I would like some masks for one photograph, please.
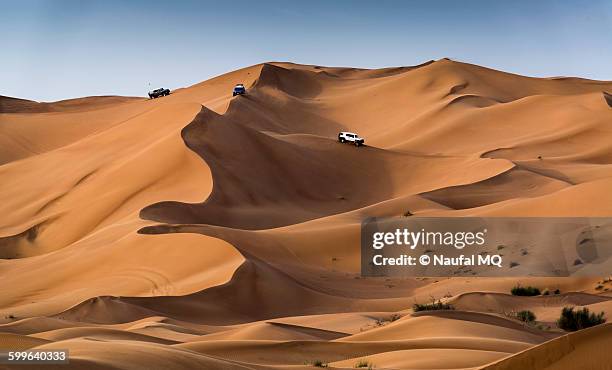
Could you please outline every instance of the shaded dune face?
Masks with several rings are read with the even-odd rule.
[[[605,100],[608,105],[612,108],[612,94],[608,93],[604,91],[603,93],[604,97]]]
[[[0,96],[0,258],[0,344],[12,348],[69,348],[73,368],[298,369],[321,359],[333,368],[351,368],[365,358],[377,368],[410,369],[489,368],[502,369],[571,368],[572,358],[588,354],[593,364],[610,362],[608,353],[591,351],[609,342],[610,325],[566,337],[554,326],[562,307],[572,304],[612,314],[611,283],[599,278],[523,278],[518,283],[562,291],[557,296],[519,297],[508,295],[517,278],[369,279],[360,278],[360,222],[369,216],[612,216],[612,134],[611,83],[571,78],[535,79],[444,59],[415,66],[370,70],[277,63],[267,63],[238,70],[152,100],[101,96],[45,104]],[[413,314],[411,305],[432,299],[445,297],[457,310]],[[547,330],[524,325],[507,315],[517,310],[532,310]],[[355,131],[366,139],[364,148],[336,142],[338,131]],[[232,98],[232,87],[241,82],[248,94]]]
[[[610,114],[601,100],[601,90],[606,84],[579,80],[537,80],[443,60],[418,67],[376,73],[352,70],[307,69],[265,64],[247,95],[231,102],[227,113],[220,115],[205,109],[181,132],[186,145],[206,161],[213,172],[216,185],[210,197],[200,205],[165,202],[146,207],[140,214],[143,218],[170,223],[208,224],[245,229],[262,229],[281,226],[360,208],[398,197],[420,194],[446,208],[469,209],[518,198],[543,196],[581,182],[609,176],[609,150],[600,133],[610,133],[606,119]],[[338,131],[351,129],[371,134],[373,146],[358,151],[346,146],[334,145],[333,139]],[[469,179],[457,170],[469,161],[475,168]],[[380,106],[392,119],[381,122],[379,116]],[[588,178],[574,178],[583,168],[591,174]],[[567,112],[563,105],[573,105],[577,109]],[[414,114],[415,99],[422,114]],[[434,178],[445,172],[443,183]],[[594,141],[601,149],[595,150],[591,145]],[[429,166],[429,171],[419,171],[422,166]],[[525,153],[522,157],[505,153]],[[492,162],[484,158],[503,159]]]
[[[287,225],[318,217],[361,207],[388,198],[392,192],[385,167],[385,157],[392,157],[371,147],[360,151],[348,146],[340,148],[332,140],[318,136],[303,136],[300,143],[289,141],[284,138],[259,131],[249,121],[257,122],[257,117],[238,113],[231,114],[233,110],[254,103],[242,101],[231,106],[227,116],[221,116],[205,109],[181,132],[186,145],[204,159],[211,168],[215,184],[212,193],[205,203],[198,205],[183,204],[174,202],[157,203],[142,210],[140,217],[173,224],[186,223],[210,224],[245,229],[261,229]],[[373,181],[378,181],[377,193],[371,191]]]

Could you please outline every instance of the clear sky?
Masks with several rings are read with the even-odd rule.
[[[183,87],[238,68],[266,61],[291,61],[296,63],[373,68],[417,64],[432,59],[446,57],[516,73],[534,76],[575,76],[612,81],[612,1],[607,0],[431,1],[349,0],[267,1],[220,0],[214,1],[116,1],[14,0],[0,2],[0,94],[42,101],[49,101],[89,95],[145,95],[149,87]]]

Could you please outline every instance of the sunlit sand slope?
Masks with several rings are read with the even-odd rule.
[[[563,306],[577,306],[612,315],[612,282],[607,275],[578,278],[362,278],[360,274],[360,222],[370,216],[612,216],[612,108],[612,83],[572,78],[529,78],[444,59],[415,66],[374,70],[273,63],[251,66],[176,91],[164,98],[89,97],[47,104],[0,96],[0,308],[0,349],[70,349],[72,369],[309,369],[318,361],[336,369],[352,368],[360,362],[387,369],[543,369],[604,368],[609,362],[610,324],[565,336],[555,323]],[[433,299],[448,300],[457,310],[414,313],[411,305]],[[508,292],[518,283],[561,293],[538,297],[515,297]],[[336,142],[338,131],[356,131],[367,140],[364,148]],[[537,316],[537,325],[526,325],[511,317],[519,310],[532,310]],[[238,83],[246,84],[247,95],[233,97],[231,88]]]

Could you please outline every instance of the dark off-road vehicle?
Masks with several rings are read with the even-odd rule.
[[[159,88],[149,92],[148,95],[150,99],[157,98],[162,96],[166,96],[170,95],[170,90],[168,89],[163,88]]]
[[[232,95],[234,96],[238,95],[242,95],[246,93],[246,90],[243,84],[238,84],[234,87]]]

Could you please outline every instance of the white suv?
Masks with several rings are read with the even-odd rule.
[[[356,146],[359,146],[364,145],[364,139],[360,137],[355,133],[349,132],[340,132],[338,135],[338,142],[343,143],[347,142],[352,143]]]

